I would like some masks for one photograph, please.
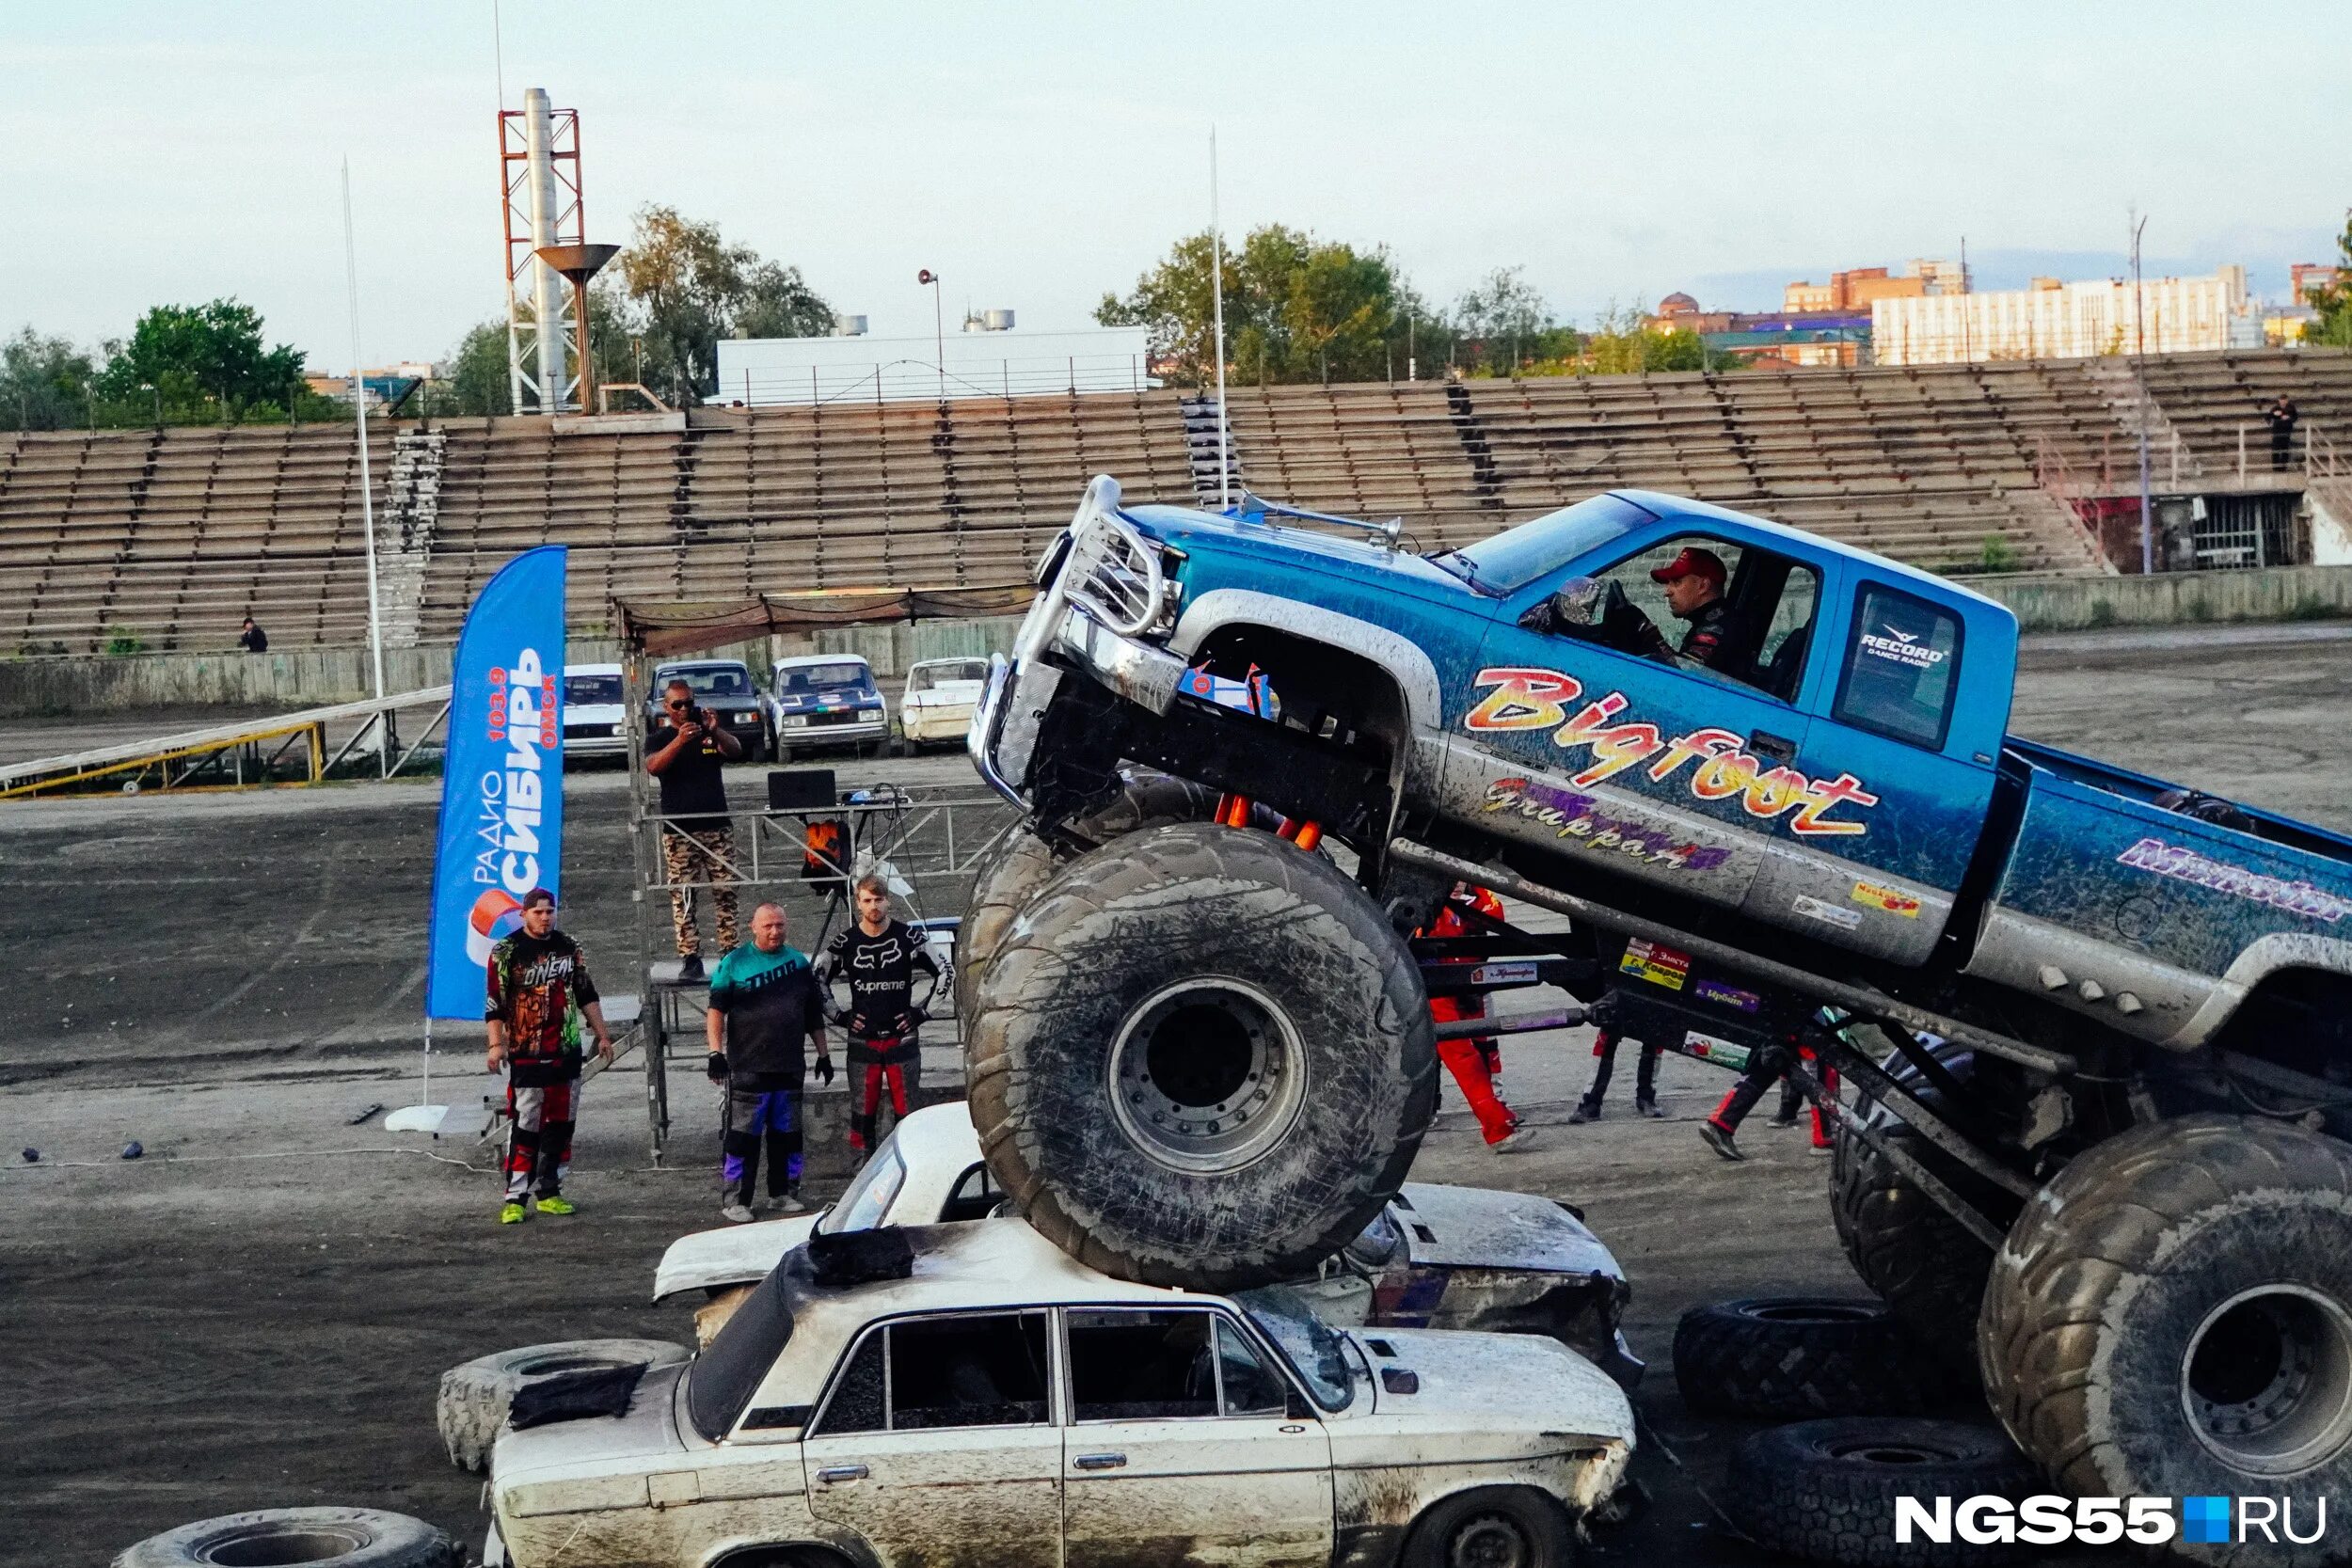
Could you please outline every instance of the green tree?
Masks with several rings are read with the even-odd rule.
[[[469,329],[447,356],[451,373],[444,388],[448,407],[456,414],[473,416],[513,414],[510,391],[507,325],[504,320],[493,318]]]
[[[2347,277],[2352,277],[2352,211],[2348,211],[2345,228],[2339,239],[2340,272],[2336,284],[2310,292],[2309,303],[2317,309],[2320,319],[2315,328],[2308,332],[2306,341],[2335,347],[2352,347],[2352,286],[2347,286]]]
[[[717,342],[727,336],[809,336],[830,330],[835,314],[793,268],[764,260],[748,247],[726,244],[715,224],[687,219],[669,206],[652,205],[639,210],[633,242],[618,258],[618,275],[632,309],[628,335],[643,341],[644,382],[675,403],[683,404],[716,395]]]
[[[1508,374],[1527,368],[1558,373],[1574,368],[1570,363],[1581,344],[1575,330],[1559,325],[1542,293],[1525,281],[1521,268],[1500,268],[1461,295],[1454,308],[1453,322],[1458,342],[1455,362],[1467,372]]]
[[[91,388],[97,374],[91,359],[64,337],[43,338],[27,326],[0,347],[0,430],[54,430],[85,423],[91,416]]]
[[[1275,223],[1253,230],[1225,258],[1224,306],[1229,374],[1246,380],[1275,382],[1378,379],[1388,374],[1406,340],[1406,311],[1425,323],[1430,318],[1382,246],[1363,250]],[[1213,377],[1214,296],[1212,237],[1204,231],[1183,239],[1124,297],[1106,293],[1094,314],[1099,324],[1148,327],[1154,358],[1169,366],[1177,380],[1200,386]]]
[[[201,306],[159,306],[145,313],[96,379],[100,397],[128,405],[151,396],[146,388],[156,389],[167,411],[234,419],[242,410],[265,408],[282,419],[284,407],[296,400],[304,370],[304,356],[291,345],[265,346],[262,318],[252,308],[225,297]]]

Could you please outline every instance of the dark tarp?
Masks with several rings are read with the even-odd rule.
[[[821,593],[768,595],[730,604],[688,605],[624,600],[616,602],[623,642],[649,655],[661,656],[696,652],[768,634],[925,619],[975,618],[1010,614],[1025,610],[1035,591],[1027,582],[955,589]]]

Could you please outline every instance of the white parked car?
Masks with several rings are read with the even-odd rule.
[[[848,1239],[906,1241],[913,1259],[863,1283],[838,1282],[827,1242],[794,1249],[692,1362],[639,1375],[619,1414],[588,1414],[505,1433],[492,1453],[487,1564],[534,1568],[824,1561],[881,1564],[1254,1565],[1261,1568],[1406,1561],[1563,1568],[1587,1520],[1609,1517],[1635,1442],[1625,1392],[1562,1345],[1527,1336],[1330,1329],[1283,1287],[1223,1297],[1117,1281],[1081,1266],[1018,1220],[994,1219]]]
[[[1608,1248],[1565,1206],[1533,1195],[1407,1182],[1394,1201],[1315,1278],[1294,1285],[1326,1321],[1341,1327],[1395,1327],[1532,1333],[1558,1339],[1630,1389],[1644,1371],[1617,1327],[1629,1293],[1623,1273]],[[697,1312],[697,1328],[706,1342],[783,1256],[813,1235],[975,1220],[993,1213],[1005,1198],[985,1166],[965,1105],[950,1102],[915,1111],[884,1139],[838,1201],[822,1212],[692,1233],[670,1244],[656,1270],[656,1302],[704,1292],[709,1299]]]
[[[940,743],[961,745],[966,741],[972,717],[985,685],[988,670],[986,658],[952,657],[918,661],[910,667],[898,712],[901,736],[914,747]]]
[[[865,755],[878,750],[890,735],[885,705],[866,659],[855,655],[794,656],[775,660],[771,669],[771,719],[779,759],[789,760],[795,752],[847,746]]]
[[[565,664],[563,678],[562,704],[563,753],[566,757],[622,755],[627,751],[626,691],[622,666],[616,663]]]

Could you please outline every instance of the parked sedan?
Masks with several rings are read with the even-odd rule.
[[[663,705],[663,694],[672,680],[684,680],[691,689],[697,705],[709,711],[742,746],[745,759],[755,761],[772,752],[772,741],[768,733],[765,702],[748,666],[738,660],[700,660],[664,664],[656,669],[646,705],[648,735],[654,745],[667,744],[665,732],[675,727]]]
[[[1565,1205],[1532,1195],[1408,1182],[1359,1237],[1296,1289],[1326,1321],[1342,1327],[1467,1329],[1535,1334],[1558,1339],[1630,1389],[1644,1371],[1617,1328],[1630,1291],[1610,1249]],[[698,1332],[707,1342],[781,1257],[814,1235],[843,1234],[886,1227],[963,1222],[993,1214],[1005,1199],[983,1162],[966,1106],[950,1102],[915,1111],[885,1138],[838,1201],[822,1212],[692,1233],[672,1243],[657,1267],[654,1296],[658,1302],[700,1290],[710,1299],[696,1313]]]
[[[971,719],[986,681],[988,667],[986,659],[956,657],[919,661],[910,667],[899,708],[899,733],[912,748],[939,743],[961,746],[967,738]]]
[[[564,665],[562,697],[562,749],[565,758],[623,755],[627,749],[625,684],[621,665],[607,663]]]
[[[885,705],[866,659],[853,654],[782,657],[772,665],[772,722],[779,756],[788,760],[795,752],[848,745],[863,755],[878,751],[890,735]]]
[[[1226,1297],[1118,1281],[1084,1267],[1015,1219],[993,1219],[816,1242],[788,1253],[698,1357],[682,1367],[577,1374],[496,1443],[487,1489],[494,1518],[483,1558],[499,1568],[596,1568],[817,1560],[961,1568],[1251,1565],[1284,1568],[1414,1560],[1564,1568],[1587,1524],[1611,1517],[1636,1437],[1623,1390],[1561,1345],[1528,1336],[1331,1329],[1282,1287]]]

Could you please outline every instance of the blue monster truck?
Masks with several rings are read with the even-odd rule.
[[[962,961],[971,1105],[993,1169],[1039,1228],[1093,1266],[1147,1280],[1227,1286],[1297,1275],[1355,1234],[1402,1180],[1437,1101],[1429,989],[1565,987],[1584,1017],[1711,1060],[1781,1062],[1822,1103],[1815,1063],[1840,1069],[1863,1096],[1843,1114],[1832,1188],[1840,1234],[1862,1275],[1914,1325],[1977,1353],[1995,1407],[2026,1449],[2084,1494],[2172,1496],[2352,1488],[2352,840],[2006,736],[2018,635],[2008,610],[1956,584],[1764,519],[1651,493],[1603,494],[1459,550],[1417,557],[1388,529],[1248,503],[1238,515],[1123,503],[1116,482],[1098,477],[1046,557],[1012,658],[996,664],[971,732],[978,768],[1026,817],[977,891]],[[1568,932],[1408,942],[1458,879],[1566,914]],[[1679,656],[1657,572],[1691,549],[1724,567],[1704,662]]]

